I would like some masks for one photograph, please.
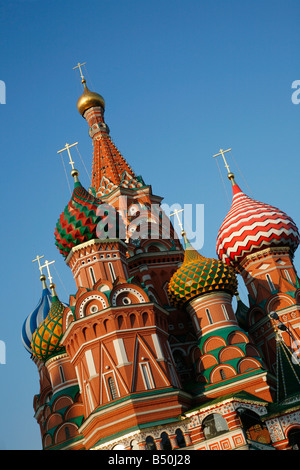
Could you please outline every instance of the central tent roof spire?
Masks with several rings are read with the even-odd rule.
[[[92,178],[91,191],[98,197],[105,196],[114,190],[119,186],[129,187],[134,189],[144,185],[140,177],[137,177],[110,137],[109,132],[109,128],[104,120],[105,102],[103,97],[97,93],[89,90],[82,72],[82,67],[85,63],[78,63],[74,69],[79,69],[81,78],[84,88],[83,94],[79,98],[77,102],[77,107],[80,114],[85,118],[89,125],[89,134],[93,141],[94,150],[93,153]]]

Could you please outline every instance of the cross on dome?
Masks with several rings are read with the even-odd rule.
[[[43,271],[42,270],[44,266],[41,266],[40,259],[44,258],[44,255],[41,256],[37,255],[36,259],[32,260],[32,262],[38,262],[39,268],[41,275],[43,275]]]
[[[218,154],[213,155],[213,157],[218,157],[216,156],[222,155],[225,165],[225,166],[229,174],[230,172],[229,167],[225,158],[224,153],[229,152],[227,151],[231,151],[231,148],[226,150],[220,149],[220,150]]]
[[[48,278],[51,285],[52,283],[53,276],[52,278],[49,267],[51,264],[55,263],[55,260],[54,260],[50,262],[47,260],[46,260],[44,265],[40,268],[42,268],[46,267],[48,274]]]
[[[219,156],[222,155],[223,160],[228,173],[228,180],[229,178],[232,182],[233,185],[234,183],[234,174],[230,171],[229,166],[226,159],[224,154],[231,151],[231,148],[230,148],[226,150],[220,149],[219,153],[213,155],[214,158]]]
[[[82,80],[84,80],[84,77],[82,72],[81,67],[87,63],[83,63],[81,64],[78,62],[77,66],[76,65],[73,69],[74,71],[77,67],[79,70],[80,74]]]
[[[179,213],[184,211],[184,209],[179,210],[175,209],[174,212],[175,213],[170,214],[170,217],[175,215],[177,218],[179,227],[180,227],[182,233],[184,232],[183,225],[180,218],[178,214],[179,214]]]
[[[76,142],[70,145],[67,143],[66,142],[65,147],[57,152],[58,154],[64,152],[66,150],[67,150],[69,158],[69,163],[71,166],[73,171],[74,169],[74,163],[75,163],[72,159],[71,154],[69,149],[74,146],[78,145],[78,142]]]

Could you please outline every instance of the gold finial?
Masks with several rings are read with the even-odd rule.
[[[45,289],[47,288],[46,281],[46,277],[43,273],[40,277],[40,281],[42,281],[43,288]]]
[[[75,163],[72,159],[71,154],[69,149],[74,146],[78,145],[78,142],[74,142],[76,143],[70,145],[67,143],[66,142],[65,147],[57,152],[58,154],[67,150],[69,158],[69,164],[70,164],[72,168],[71,177],[72,175],[77,183],[78,179],[78,177],[77,179],[79,172],[74,167],[74,163]]]
[[[78,63],[77,66],[76,65],[73,69],[74,71],[77,67],[79,70],[82,81],[82,83],[85,83],[85,81],[82,71],[81,67],[87,63],[81,63],[83,64]]]
[[[226,150],[220,149],[219,153],[215,155],[212,156],[214,157],[218,157],[216,156],[222,155],[223,161],[224,159],[225,168],[226,168],[228,173],[227,176],[230,181],[231,179],[232,184],[234,184],[234,174],[231,172],[230,171],[229,166],[226,160],[224,153],[231,151],[231,148]]]
[[[184,209],[179,210],[175,209],[174,213],[170,214],[170,217],[175,215],[177,218],[179,226],[181,230],[181,233],[182,235],[186,233],[185,232],[183,228],[183,225],[180,218],[178,214],[179,214],[179,213],[184,211]]]
[[[103,108],[104,111],[105,107],[105,101],[103,97],[97,93],[89,90],[86,84],[86,81],[83,75],[81,67],[87,63],[79,63],[72,69],[79,69],[82,83],[84,88],[83,93],[79,98],[77,102],[77,108],[80,114],[83,116],[86,110],[92,107],[99,107],[99,106]]]
[[[51,290],[52,295],[53,297],[57,296],[57,294],[55,290],[55,284],[53,283],[52,282],[49,286],[49,287]]]

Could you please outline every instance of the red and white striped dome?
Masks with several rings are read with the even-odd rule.
[[[247,255],[269,247],[289,247],[293,254],[296,249],[300,240],[299,232],[293,220],[280,210],[271,206],[252,199],[243,193],[237,184],[233,180],[233,198],[231,208],[220,228],[217,238],[217,254],[221,260],[229,265],[238,265]]]

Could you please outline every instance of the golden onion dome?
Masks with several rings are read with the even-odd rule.
[[[96,107],[100,106],[105,109],[105,102],[103,97],[99,94],[95,92],[90,91],[87,86],[84,78],[82,81],[84,88],[83,94],[80,96],[77,102],[77,106],[79,113],[83,116],[86,110],[92,107]]]

